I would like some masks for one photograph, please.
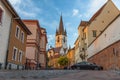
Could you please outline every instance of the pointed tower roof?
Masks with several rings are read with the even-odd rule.
[[[65,28],[64,35],[67,36],[67,33]]]
[[[56,35],[58,35],[58,30],[56,28]]]
[[[58,30],[59,34],[64,34],[64,26],[63,25],[62,14],[60,18],[59,29]]]

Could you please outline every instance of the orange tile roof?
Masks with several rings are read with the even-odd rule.
[[[56,47],[58,48],[53,48],[53,49],[55,53],[59,53],[61,49],[61,47]]]
[[[87,21],[81,21],[80,25],[78,26],[85,26],[89,24],[89,22]]]

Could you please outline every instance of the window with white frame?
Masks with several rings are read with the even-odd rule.
[[[0,7],[0,25],[2,23],[2,19],[3,11]]]
[[[17,50],[19,50],[15,47],[14,46],[13,51],[12,60],[15,60],[16,62],[17,56]]]
[[[21,40],[23,44],[24,42],[24,32],[22,30],[21,35]]]
[[[19,51],[18,60],[18,62],[22,62],[22,59],[23,53],[20,49]]]
[[[19,40],[20,30],[20,29],[18,25],[16,27],[16,31],[15,35]]]
[[[93,37],[96,37],[97,35],[97,31],[96,30],[92,30],[93,34]]]

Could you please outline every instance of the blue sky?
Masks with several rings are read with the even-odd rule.
[[[64,25],[67,31],[68,41],[68,45],[74,46],[74,43],[78,35],[78,29],[77,31],[78,25],[79,25],[81,20],[89,20],[92,16],[107,0],[9,0],[10,2],[17,12],[22,19],[32,19],[39,20],[41,27],[42,27],[46,28],[47,32],[48,41],[48,45],[50,45],[54,46],[55,40],[55,36],[56,28],[58,28],[59,24],[60,16],[62,12],[63,19]],[[120,0],[112,0],[118,8],[119,10],[120,8]]]

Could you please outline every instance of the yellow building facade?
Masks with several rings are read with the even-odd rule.
[[[75,62],[75,48],[71,48],[73,49],[69,49],[67,55],[66,55],[69,61],[68,66],[68,67],[74,64]]]

